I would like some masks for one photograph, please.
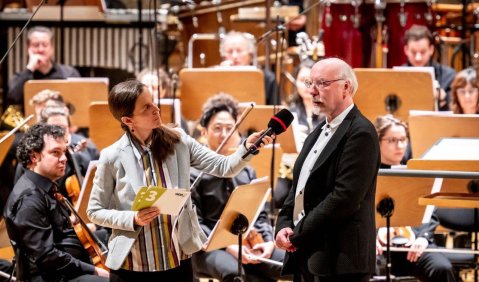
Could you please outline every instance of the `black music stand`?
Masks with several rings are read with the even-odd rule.
[[[238,260],[238,275],[234,281],[244,281],[242,277],[242,241],[253,227],[253,225],[262,209],[270,193],[269,184],[266,177],[250,184],[240,185],[231,194],[218,222],[209,237],[203,248],[206,252],[226,247],[236,243],[239,245]]]
[[[377,180],[376,203],[377,214],[376,215],[376,227],[386,227],[386,246],[387,250],[386,257],[386,281],[391,281],[390,244],[390,227],[413,226],[418,226],[430,220],[431,212],[427,213],[426,207],[419,205],[417,199],[431,193],[433,183],[433,179],[419,179],[412,181],[403,177],[394,177],[378,176]],[[380,219],[381,217],[386,218],[386,221]]]

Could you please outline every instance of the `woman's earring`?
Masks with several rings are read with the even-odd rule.
[[[132,128],[129,130],[133,133],[135,131],[134,128]]]

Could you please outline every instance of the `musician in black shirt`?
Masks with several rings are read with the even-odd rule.
[[[109,273],[105,270],[92,265],[88,254],[81,244],[71,225],[68,211],[65,205],[54,198],[54,194],[57,190],[56,180],[65,174],[66,158],[65,153],[67,145],[64,130],[57,126],[41,124],[36,124],[29,129],[22,138],[17,149],[17,156],[27,170],[18,181],[8,199],[4,213],[9,237],[15,244],[15,248],[20,250],[20,256],[18,260],[23,270],[21,274],[25,281],[108,281]]]

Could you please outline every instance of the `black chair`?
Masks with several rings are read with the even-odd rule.
[[[474,209],[450,208],[437,208],[437,215],[442,226],[453,231],[448,234],[454,238],[454,248],[461,248],[471,250],[471,236],[475,229],[474,224]],[[445,253],[446,257],[451,261],[458,274],[462,269],[474,269],[475,265],[475,259],[473,254],[467,254]],[[456,234],[455,232],[466,232],[466,234]]]

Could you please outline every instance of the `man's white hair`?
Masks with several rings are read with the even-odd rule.
[[[358,81],[353,69],[350,65],[343,60],[338,58],[328,58],[324,60],[330,60],[334,63],[338,65],[340,69],[340,74],[339,74],[341,78],[346,80],[350,82],[351,86],[351,96],[355,95],[358,89]]]

